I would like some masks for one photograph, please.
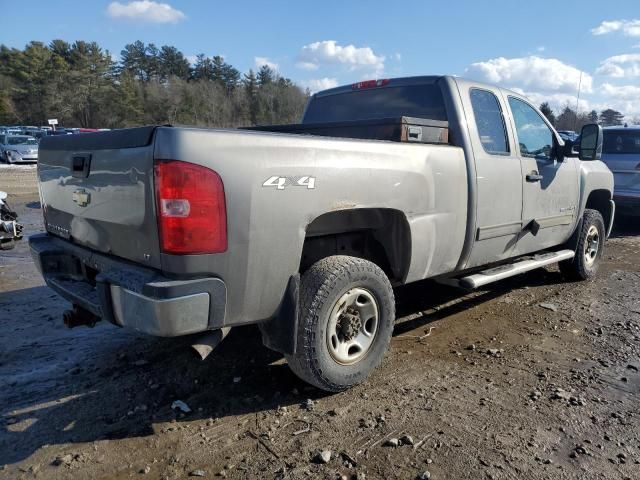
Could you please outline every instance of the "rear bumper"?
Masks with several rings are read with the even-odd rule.
[[[32,256],[47,285],[67,300],[118,326],[129,327],[151,335],[170,337],[200,332],[224,327],[226,304],[226,285],[220,278],[202,278],[190,280],[177,280],[166,278],[157,271],[83,248],[48,234],[33,235],[29,240]]]

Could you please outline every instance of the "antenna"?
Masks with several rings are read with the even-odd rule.
[[[581,90],[582,77],[583,73],[580,69],[580,74],[578,87],[576,103],[575,117],[574,126],[574,131],[576,131],[578,119],[579,106],[579,102]]]

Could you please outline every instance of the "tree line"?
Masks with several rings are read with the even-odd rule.
[[[582,112],[578,113],[567,104],[557,116],[547,101],[540,104],[540,110],[555,127],[558,130],[572,130],[580,133],[583,126],[592,123],[597,123],[603,126],[616,126],[625,124],[625,116],[619,111],[609,108],[602,110],[599,114],[595,109],[588,112]],[[630,124],[640,124],[640,118],[635,118],[629,121]]]
[[[57,118],[60,125],[93,128],[117,128],[147,124],[183,124],[218,127],[232,127],[276,123],[290,123],[299,121],[309,94],[265,65],[256,72],[250,70],[243,74],[220,56],[208,57],[200,53],[192,65],[181,51],[171,45],[158,46],[137,41],[124,47],[118,61],[114,61],[110,53],[95,42],[53,40],[49,45],[34,41],[19,49],[0,45],[0,124],[45,125],[48,118]]]

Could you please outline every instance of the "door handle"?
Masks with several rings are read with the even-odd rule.
[[[526,181],[529,182],[538,182],[542,180],[544,176],[540,175],[537,171],[532,171],[532,172],[526,175]]]

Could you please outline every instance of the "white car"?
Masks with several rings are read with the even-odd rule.
[[[2,153],[2,159],[10,164],[15,163],[37,162],[38,158],[38,142],[34,137],[25,135],[2,135],[0,146]]]

